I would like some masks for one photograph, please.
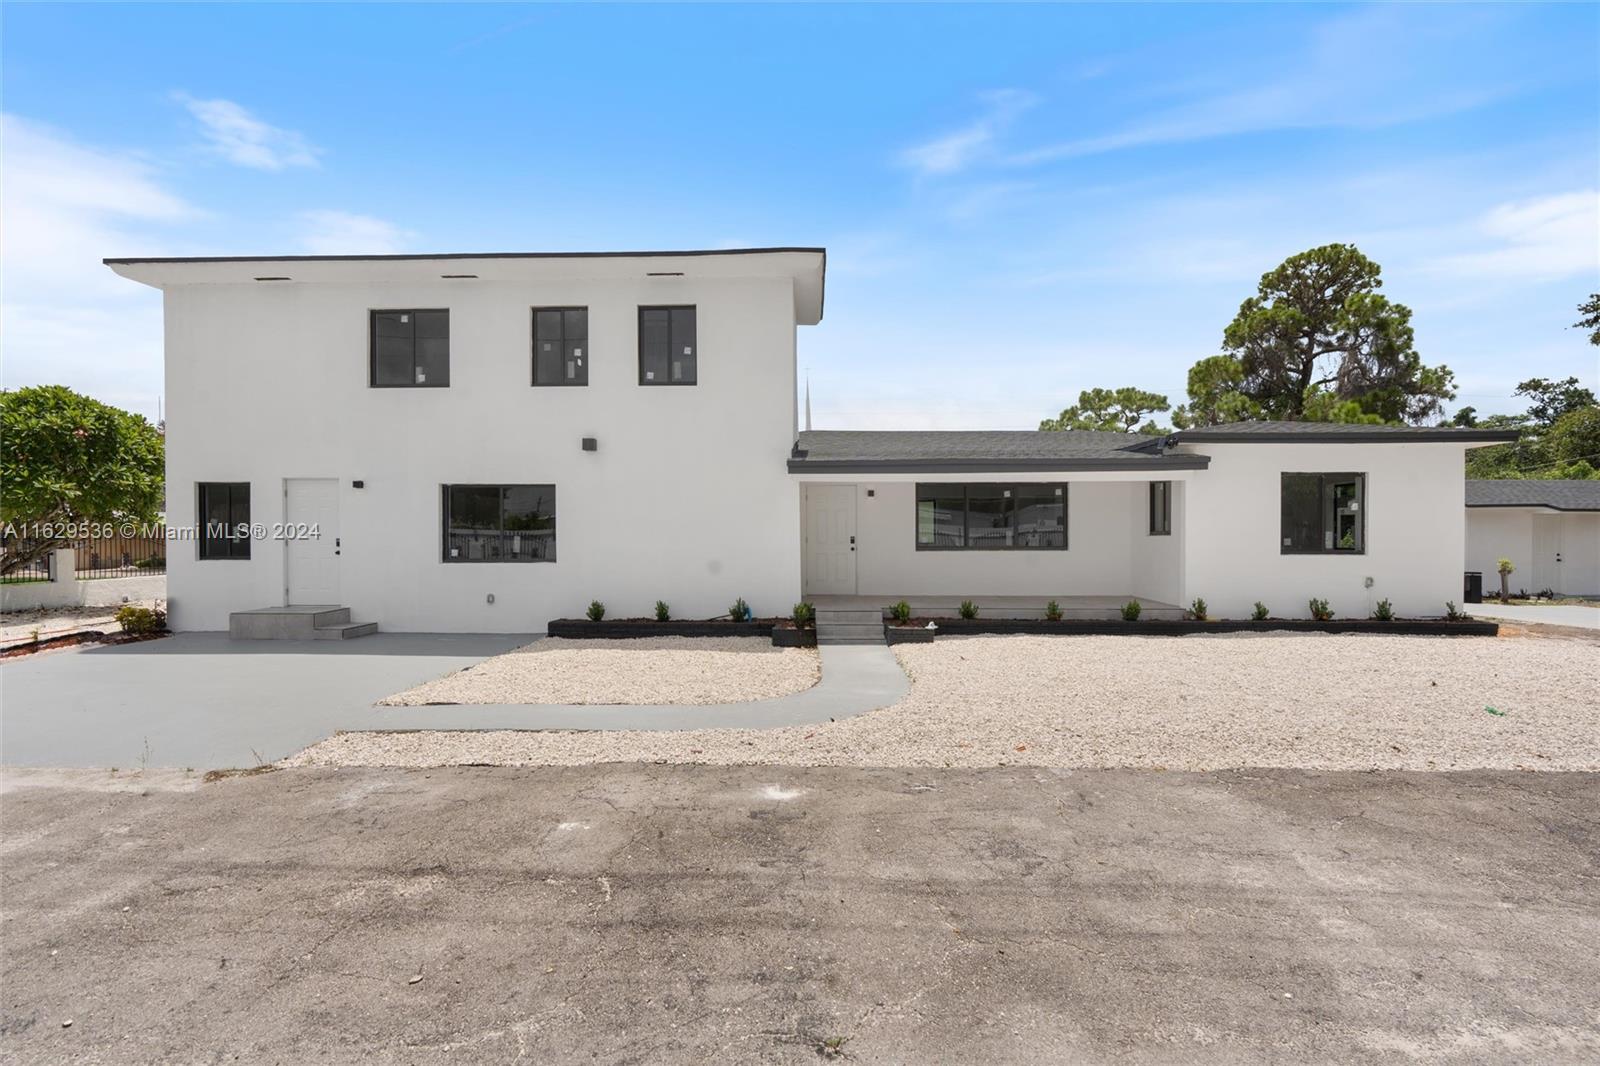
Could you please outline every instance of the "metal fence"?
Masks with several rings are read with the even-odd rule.
[[[165,574],[167,539],[158,532],[150,536],[87,538],[63,543],[60,547],[73,549],[75,553],[75,577],[81,579],[115,578]],[[49,557],[46,553],[3,575],[5,583],[47,580],[49,576]],[[28,547],[27,543],[8,539],[0,547],[0,556],[9,556]]]

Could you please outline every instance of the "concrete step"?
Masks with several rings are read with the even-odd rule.
[[[309,605],[307,606],[276,607],[231,613],[229,619],[229,635],[234,639],[314,639],[316,627],[344,624],[351,621],[350,608],[334,605]]]
[[[369,635],[377,632],[379,625],[375,622],[356,623],[347,621],[330,625],[315,627],[314,634],[315,639],[352,639]]]
[[[887,642],[881,633],[875,637],[852,637],[830,636],[819,633],[818,638],[818,644],[834,646],[841,645],[883,645]]]
[[[816,615],[818,624],[834,622],[832,623],[861,624],[882,621],[883,613],[881,609],[873,608],[846,609],[834,608],[824,608],[817,611]]]
[[[881,639],[884,631],[883,622],[879,620],[874,622],[852,623],[818,623],[817,630],[819,636],[851,637],[873,637]]]

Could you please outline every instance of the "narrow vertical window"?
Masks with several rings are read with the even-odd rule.
[[[249,559],[251,543],[250,526],[250,483],[197,483],[197,514],[199,526],[199,558],[203,560],[224,559]]]
[[[697,381],[697,315],[695,306],[641,307],[639,311],[639,384],[644,385],[694,385]]]
[[[587,307],[539,308],[533,310],[533,384],[537,386],[586,385],[588,365]]]
[[[1149,483],[1149,535],[1171,535],[1171,481],[1154,481]]]

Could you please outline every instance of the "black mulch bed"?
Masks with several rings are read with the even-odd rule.
[[[657,621],[653,617],[594,621],[584,619],[560,619],[551,621],[546,629],[550,637],[569,639],[625,639],[669,636],[696,637],[770,637],[779,619],[770,618],[736,622],[726,619]]]
[[[1370,619],[1337,619],[1326,621],[1307,619],[1269,619],[1262,621],[1239,619],[1201,621],[1190,619],[1125,621],[1117,619],[1078,619],[1054,621],[1039,619],[979,618],[973,619],[950,618],[913,619],[909,627],[888,626],[889,643],[931,639],[909,636],[932,620],[938,628],[936,632],[951,635],[1000,634],[1057,635],[1177,635],[1250,632],[1296,632],[1441,636],[1498,636],[1499,623],[1486,620],[1449,621],[1442,619],[1397,619],[1389,622]]]

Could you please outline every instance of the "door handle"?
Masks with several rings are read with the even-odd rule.
[[[336,556],[341,554],[340,548],[342,543],[341,538],[336,537],[335,542],[335,551],[334,553]]]

